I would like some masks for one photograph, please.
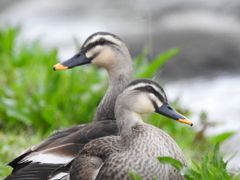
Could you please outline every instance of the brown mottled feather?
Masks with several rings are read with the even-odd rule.
[[[26,175],[28,173],[33,175],[35,177],[41,179],[46,179],[50,175],[53,170],[61,165],[42,164],[40,167],[39,163],[33,163],[36,167],[39,166],[42,170],[37,171],[38,175],[31,173],[31,169],[33,165],[29,166],[30,162],[23,163],[21,167],[18,163],[23,160],[35,155],[39,153],[39,154],[46,151],[50,153],[54,153],[55,155],[64,156],[70,156],[74,158],[78,155],[79,151],[85,144],[94,139],[105,136],[114,135],[118,135],[118,129],[115,121],[110,120],[98,121],[88,124],[73,126],[64,129],[56,132],[50,136],[44,141],[33,147],[27,150],[22,154],[11,162],[8,164],[14,168],[13,172],[20,175],[23,171],[21,170],[23,166],[25,166],[24,170]],[[5,180],[15,179],[15,175],[9,175]],[[53,166],[55,168],[49,168]],[[57,147],[60,145],[59,149]],[[47,168],[42,168],[45,166]]]

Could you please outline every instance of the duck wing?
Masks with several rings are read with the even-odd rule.
[[[76,158],[65,165],[62,166],[56,170],[51,174],[50,179],[53,179],[63,172],[69,173],[71,179],[86,180],[91,179],[95,179],[98,174],[99,171],[106,160],[110,155],[114,153],[119,152],[122,150],[121,140],[119,136],[106,136],[108,137],[104,137],[93,140],[85,145],[82,150]]]
[[[34,180],[41,179],[47,179],[53,170],[65,164],[75,158],[82,149],[84,145],[94,139],[106,136],[117,135],[118,129],[115,121],[111,120],[106,120],[102,121],[98,121],[87,124],[73,126],[60,130],[56,132],[40,143],[26,150],[16,158],[7,165],[13,167],[12,174],[8,176],[5,180],[18,179],[29,179]]]

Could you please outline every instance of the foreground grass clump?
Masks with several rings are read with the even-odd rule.
[[[162,157],[158,158],[161,163],[165,163],[170,164],[180,171],[181,171],[186,180],[238,180],[240,179],[240,175],[232,174],[228,173],[227,168],[226,169],[228,162],[224,162],[222,156],[219,151],[219,143],[217,143],[213,146],[209,147],[204,155],[201,160],[202,161],[200,167],[196,162],[192,161],[192,163],[194,166],[194,168],[184,168],[181,162],[178,161],[170,158]]]
[[[12,168],[5,165],[8,163],[14,158],[16,157],[25,150],[35,144],[39,143],[43,138],[41,134],[36,132],[37,131],[28,131],[16,132],[8,133],[6,134],[1,131],[0,132],[1,145],[0,148],[0,179],[4,179],[7,175],[9,175],[12,170]]]
[[[165,164],[169,164],[176,168],[179,171],[181,171],[181,173],[185,178],[187,180],[238,180],[240,179],[240,175],[232,174],[228,173],[227,169],[226,169],[228,162],[224,162],[222,156],[219,151],[219,143],[217,143],[213,146],[209,147],[204,155],[201,160],[201,166],[199,166],[196,162],[192,161],[192,164],[195,166],[192,168],[187,167],[189,168],[184,167],[182,163],[179,161],[169,157],[160,157],[158,158],[159,162]],[[134,180],[142,180],[141,176],[137,173],[133,173],[130,169],[129,174],[129,176]]]

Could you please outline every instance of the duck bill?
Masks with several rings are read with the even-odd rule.
[[[179,122],[187,124],[191,126],[193,125],[193,123],[185,117],[177,112],[172,108],[168,102],[164,102],[164,104],[160,107],[155,110],[155,112],[163,115],[170,118],[178,121]]]
[[[54,64],[53,70],[63,70],[72,68],[76,66],[80,66],[86,64],[91,63],[91,58],[87,58],[85,52],[83,48],[82,50],[81,50],[75,55],[71,58],[67,60],[62,62],[55,65]]]

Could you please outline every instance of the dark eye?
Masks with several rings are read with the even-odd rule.
[[[98,41],[99,45],[104,45],[105,44],[105,40],[103,39],[101,39]]]
[[[150,86],[146,86],[145,88],[147,92],[152,93],[154,92],[154,88],[153,88]]]

